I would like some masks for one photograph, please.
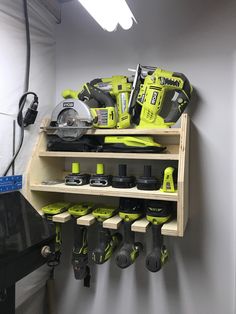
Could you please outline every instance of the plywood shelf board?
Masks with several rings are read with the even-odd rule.
[[[54,215],[52,219],[54,223],[55,222],[64,223],[70,220],[71,219],[71,215],[67,212],[63,212],[63,213],[55,215]]]
[[[170,201],[178,201],[178,193],[165,193],[158,190],[156,191],[150,191],[138,190],[136,187],[127,189],[118,189],[111,187],[105,187],[101,188],[97,187],[92,187],[88,185],[80,186],[68,186],[63,183],[53,185],[33,184],[29,187],[33,191],[41,191],[48,192],[67,193],[77,194],[92,195],[109,196],[120,197],[142,198],[147,199],[154,199]]]
[[[145,233],[151,225],[152,224],[145,219],[147,218],[143,218],[134,222],[131,226],[131,230],[134,232]],[[103,228],[115,230],[117,230],[121,227],[122,221],[122,219],[117,215],[108,219],[103,222]],[[177,220],[173,220],[163,225],[162,230],[162,234],[164,235],[168,235],[177,236]],[[84,216],[77,218],[77,224],[80,225],[86,226],[90,226],[96,222],[96,219],[91,213]],[[67,212],[65,212],[60,214],[56,215],[53,216],[53,222],[61,223],[65,223],[71,220],[71,215]],[[44,216],[43,212],[41,210],[41,215]]]
[[[135,232],[139,232],[144,233],[147,231],[149,225],[150,225],[149,221],[146,220],[146,218],[141,218],[143,219],[140,219],[134,222],[131,226],[131,230]]]
[[[146,233],[148,229],[151,225],[146,219],[145,217],[134,222],[131,226],[131,230],[134,232]],[[163,225],[161,230],[163,235],[177,236],[178,235],[177,224],[177,220],[175,219]],[[122,223],[122,219],[117,215],[113,217],[108,219],[103,222],[103,227],[116,230],[120,227]]]
[[[174,128],[156,128],[150,129],[152,128],[144,129],[135,128],[117,129],[88,129],[85,134],[88,135],[151,135],[172,136],[179,136],[181,132],[181,128],[177,128],[173,127]],[[45,131],[45,127],[49,126],[50,120],[48,119],[44,119],[40,127],[42,131]]]
[[[87,215],[80,217],[77,219],[77,224],[79,225],[90,226],[96,221],[95,217],[91,214],[87,214]]]
[[[117,215],[108,219],[103,222],[103,228],[105,228],[117,230],[121,224],[122,223],[122,219]]]
[[[178,236],[178,226],[176,218],[175,220],[173,220],[164,224],[162,227],[161,232],[162,230],[162,235],[174,236]]]
[[[181,131],[181,129],[179,128],[175,128],[147,129],[142,129],[135,128],[131,129],[89,129],[86,133],[86,135],[166,135],[180,135]]]
[[[69,157],[80,158],[100,158],[105,159],[103,158],[110,159],[128,159],[147,160],[178,160],[179,158],[179,153],[174,154],[176,153],[150,154],[146,154],[142,153],[138,154],[134,153],[114,153],[92,152],[60,152],[44,151],[40,151],[39,154],[40,157],[59,157],[63,158],[66,157],[71,158]]]

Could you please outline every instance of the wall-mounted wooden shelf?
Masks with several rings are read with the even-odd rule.
[[[179,128],[163,128],[157,129],[159,128],[149,129],[140,129],[136,128],[134,129],[91,129],[86,132],[87,135],[135,135],[158,135],[171,136],[175,135],[180,136],[183,129]]]
[[[145,233],[150,226],[151,224],[144,218],[143,218],[136,221],[132,224],[131,229],[132,231],[141,233]],[[177,221],[176,219],[164,224],[162,228],[162,234],[164,235],[168,235],[177,236],[178,234],[177,225]],[[103,222],[103,227],[106,228],[114,230],[118,230],[122,223],[122,219],[117,215],[108,219]],[[92,214],[88,214],[77,219],[77,224],[89,227],[90,226],[96,222],[95,218]],[[71,215],[67,212],[63,212],[63,213],[56,215],[53,216],[53,221],[59,223],[65,223],[71,220]]]
[[[183,236],[186,226],[188,218],[188,162],[189,140],[189,119],[187,114],[183,114],[181,118],[181,127],[169,129],[136,129],[88,130],[86,135],[152,135],[158,142],[167,147],[166,152],[161,154],[150,154],[90,152],[57,152],[47,151],[47,137],[44,131],[41,130],[38,140],[28,167],[25,195],[37,210],[49,203],[63,199],[71,195],[80,197],[88,195],[98,197],[98,201],[103,197],[124,197],[161,200],[167,201],[176,202],[177,206],[177,215],[176,219],[164,224],[162,228],[162,234],[173,236]],[[178,189],[178,193],[164,193],[160,191],[147,191],[139,190],[135,187],[130,189],[117,189],[110,187],[103,188],[91,187],[87,185],[79,187],[72,186],[68,186],[63,183],[46,185],[42,183],[43,181],[60,180],[64,178],[66,161],[71,159],[82,160],[90,165],[95,164],[97,159],[104,159],[108,160],[112,167],[122,160],[134,160],[130,165],[140,171],[140,166],[144,164],[145,160],[149,160],[154,165],[163,162],[175,162],[178,168],[178,180],[177,185]],[[136,232],[145,232],[150,225],[144,218],[135,222],[132,226],[132,230]],[[120,225],[120,218],[117,216],[111,218],[104,222],[104,227],[114,229]],[[63,213],[54,217],[54,222],[67,222],[70,218],[69,213]],[[94,223],[94,219],[91,215],[87,215],[88,217],[80,217],[77,222],[87,225]]]
[[[64,193],[76,194],[89,195],[106,196],[119,197],[128,197],[133,198],[152,199],[159,200],[174,201],[178,201],[178,193],[164,193],[158,190],[156,191],[149,191],[139,190],[135,187],[127,189],[119,189],[111,187],[92,187],[88,185],[80,186],[81,187],[75,186],[69,186],[62,183],[61,184],[51,185],[38,184],[34,184],[30,185],[30,189],[33,191],[49,192]]]
[[[40,151],[39,154],[40,157],[53,157],[53,158],[58,157],[65,158],[63,157],[78,158],[89,158],[114,159],[114,153],[92,152],[58,152]],[[179,160],[179,155],[178,153],[174,153],[152,154],[145,154],[123,153],[116,153],[115,158],[118,159],[127,159],[148,160]],[[176,144],[176,148],[178,149],[178,147]]]

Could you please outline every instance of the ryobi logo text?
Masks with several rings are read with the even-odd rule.
[[[74,102],[64,102],[63,105],[63,107],[69,108],[74,107]]]
[[[179,81],[173,78],[170,78],[160,77],[160,84],[162,85],[166,85],[179,87],[180,83],[179,85]]]
[[[157,104],[156,103],[157,98],[158,96],[158,92],[154,91],[152,96],[151,103],[153,105]]]

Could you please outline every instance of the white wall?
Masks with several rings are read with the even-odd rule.
[[[144,267],[144,254],[135,265],[123,271],[117,268],[114,262],[93,268],[94,277],[91,289],[83,288],[82,283],[74,280],[70,263],[71,225],[64,226],[65,246],[64,262],[57,271],[57,282],[59,309],[59,314],[74,314],[78,313],[91,314],[118,314],[122,313],[149,314],[157,313],[164,314],[233,314],[234,298],[234,206],[233,189],[234,149],[233,134],[236,75],[236,42],[235,38],[236,20],[236,1],[216,1],[210,0],[188,1],[155,0],[139,1],[130,0],[129,3],[138,22],[131,31],[103,32],[75,0],[62,6],[62,24],[57,26],[57,100],[60,101],[60,92],[66,88],[78,88],[85,82],[97,77],[106,77],[117,74],[127,74],[127,67],[135,67],[137,63],[148,65],[157,65],[168,70],[183,72],[190,79],[196,91],[188,111],[192,117],[190,181],[190,220],[186,234],[183,239],[168,238],[166,241],[171,253],[170,261],[160,273],[150,274]]]
[[[0,141],[1,145],[0,154],[0,176],[1,176],[10,160],[12,155],[12,123],[17,114],[19,98],[23,92],[26,56],[26,48],[25,29],[22,0],[1,0],[0,3],[0,96]],[[36,0],[28,0],[29,8],[30,27],[32,44],[31,49],[32,56],[30,78],[30,85],[29,89],[37,93],[39,97],[39,113],[35,125],[29,128],[25,133],[25,140],[19,157],[16,162],[16,174],[24,174],[33,147],[39,130],[39,126],[42,119],[47,113],[50,113],[55,104],[54,96],[55,92],[55,23],[45,9]],[[16,293],[17,313],[29,314],[34,312],[38,314],[44,313],[43,308],[44,291],[42,289],[48,276],[48,267],[42,267],[41,269],[28,276],[18,283]],[[29,297],[34,295],[34,302]],[[10,116],[3,115],[2,113],[10,114]]]
[[[1,0],[0,5],[0,37],[1,39],[0,62],[0,141],[2,144],[2,148],[0,152],[0,174],[3,172],[11,157],[12,151],[12,120],[17,116],[19,98],[23,92],[25,70],[26,58],[26,48],[25,29],[22,0]],[[35,91],[39,97],[39,113],[34,127],[30,127],[25,133],[25,142],[16,164],[16,172],[21,174],[25,169],[38,133],[40,123],[45,115],[51,111],[55,104],[55,35],[54,33],[55,23],[45,9],[35,0],[28,1],[29,7],[30,28],[32,44],[31,51],[31,66],[29,90]],[[6,113],[13,116],[6,116],[1,113]]]

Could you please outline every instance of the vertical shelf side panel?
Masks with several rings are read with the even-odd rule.
[[[180,139],[179,156],[178,179],[178,193],[177,212],[178,236],[183,236],[187,224],[189,213],[189,139],[190,123],[189,118],[187,114],[183,114],[181,118],[181,132]]]
[[[46,137],[45,132],[41,131],[39,134],[38,139],[34,148],[30,159],[27,167],[25,179],[25,184],[22,192],[26,198],[32,205],[35,209],[39,211],[46,203],[50,203],[56,201],[58,197],[57,193],[53,193],[39,192],[31,191],[31,183],[39,183],[43,181],[59,179],[63,179],[64,163],[64,158],[43,158],[39,157],[39,151],[46,150]]]

